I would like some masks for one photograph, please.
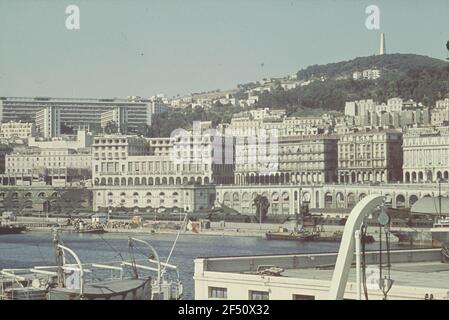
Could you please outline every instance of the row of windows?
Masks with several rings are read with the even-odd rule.
[[[34,157],[26,157],[18,156],[20,157],[11,156],[7,156],[6,160],[12,162],[33,162],[31,163],[42,161],[67,161],[69,157],[71,161],[76,160],[83,162],[92,160],[90,156],[85,156],[69,155],[71,156],[61,157],[40,156]],[[80,159],[72,159],[75,158],[75,157]]]
[[[125,143],[128,141],[125,139],[95,139],[94,142],[96,144],[103,143],[101,144],[112,143]]]
[[[108,199],[108,205],[113,205],[115,203],[112,199]],[[132,203],[137,204],[139,203],[139,200],[137,199],[133,199]],[[164,204],[165,202],[165,200],[163,199],[159,199],[159,204]],[[152,200],[151,199],[147,199],[146,202],[147,204],[151,204],[152,202]],[[121,198],[120,203],[125,204],[126,202],[126,200]],[[173,203],[175,204],[179,202],[178,201],[177,199],[173,199]]]
[[[381,168],[386,167],[386,162],[385,160],[383,161],[339,161],[339,166],[342,167],[352,167],[356,166],[361,167],[367,167],[371,168],[372,166],[374,167]]]
[[[94,150],[110,150],[114,149],[117,150],[121,149],[124,150],[127,148],[124,146],[94,146]]]
[[[208,294],[209,298],[220,299],[227,299],[228,295],[228,290],[227,288],[217,287],[209,287],[208,290]],[[249,290],[248,293],[248,299],[251,300],[269,300],[269,292],[267,291]],[[297,294],[293,294],[292,296],[292,300],[315,300],[315,297],[312,295]]]
[[[95,166],[95,172],[112,173],[126,172],[135,174],[144,173],[150,173],[154,171],[158,172],[175,171],[180,172],[181,170],[186,171],[207,171],[211,168],[209,164],[195,163],[185,164],[176,164],[176,165],[172,162],[167,162],[160,161],[156,162],[127,162],[128,165],[122,164],[120,168],[120,164],[117,162],[101,162],[101,171],[99,171],[100,167],[97,163]]]

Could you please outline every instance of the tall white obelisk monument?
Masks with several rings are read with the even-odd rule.
[[[385,39],[385,35],[382,31],[380,41],[380,55],[382,55],[386,54],[386,48]]]

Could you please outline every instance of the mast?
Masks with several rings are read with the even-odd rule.
[[[64,279],[63,264],[64,264],[63,257],[63,252],[59,246],[60,242],[59,237],[58,230],[55,230],[53,236],[54,251],[55,255],[57,270],[57,278],[58,286],[63,287],[64,283]]]

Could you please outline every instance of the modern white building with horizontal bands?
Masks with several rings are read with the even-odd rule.
[[[128,129],[135,132],[142,124],[151,125],[152,113],[153,108],[152,101],[140,98],[120,99],[98,99],[76,98],[27,97],[0,97],[0,121],[13,121],[28,118],[33,119],[37,112],[46,108],[56,106],[60,111],[60,123],[75,128],[89,128],[92,130],[100,130],[101,118],[101,114],[117,107],[127,107],[128,113]]]
[[[311,253],[307,254],[298,254],[226,257],[202,257],[195,259],[194,279],[195,287],[195,300],[216,300],[220,299],[239,300],[321,300],[328,299],[331,281],[337,256],[337,253]],[[391,278],[395,281],[388,295],[388,300],[419,300],[430,299],[449,300],[449,263],[442,262],[441,249],[420,249],[418,250],[397,250],[391,251]],[[355,268],[351,268],[343,299],[356,299],[357,295]],[[367,251],[366,256],[367,267],[375,268],[379,266],[379,251]],[[368,286],[367,291],[369,300],[379,300],[385,297],[372,281]],[[280,268],[281,272],[277,275],[269,274],[266,270],[273,267]],[[366,276],[368,280],[376,280],[378,278]],[[381,258],[386,261],[385,251]]]

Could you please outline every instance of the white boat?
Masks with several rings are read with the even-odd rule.
[[[128,241],[131,257],[130,261],[119,261],[104,263],[82,263],[77,254],[70,248],[62,244],[57,233],[54,238],[55,252],[57,264],[53,266],[36,266],[32,268],[10,269],[0,270],[0,299],[13,300],[140,300],[179,299],[182,295],[182,286],[176,266],[160,262],[157,253],[151,245],[145,241],[130,237]],[[153,258],[141,259],[135,259],[132,250],[136,243],[144,244],[151,249]],[[167,269],[175,271],[178,278],[173,280]],[[151,277],[155,270],[158,277]]]

